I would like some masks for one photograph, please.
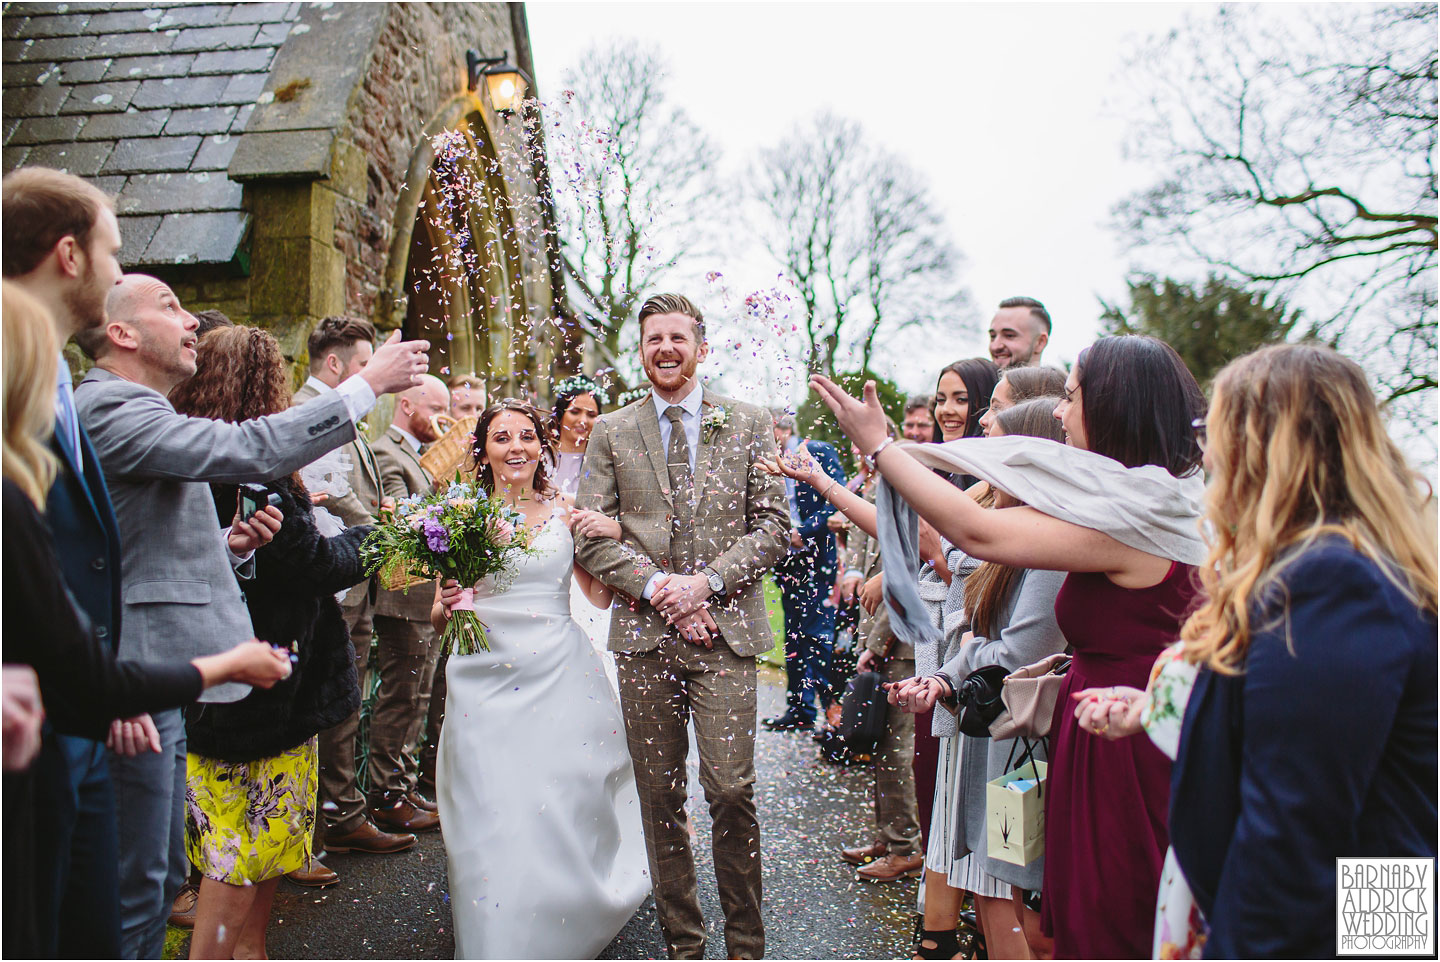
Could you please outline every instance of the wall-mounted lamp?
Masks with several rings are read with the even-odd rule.
[[[470,91],[476,91],[483,76],[491,106],[498,113],[507,114],[513,111],[525,97],[531,82],[524,71],[508,63],[508,50],[498,57],[486,58],[476,49],[470,48],[466,55]]]

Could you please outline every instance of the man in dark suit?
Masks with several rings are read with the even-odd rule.
[[[438,740],[444,697],[443,669],[436,681],[441,649],[430,619],[434,586],[426,583],[404,590],[382,590],[377,598],[375,620],[380,684],[371,716],[368,767],[371,815],[377,825],[395,832],[419,832],[440,827],[433,801],[419,794],[417,763],[413,753],[424,728],[427,739]],[[373,445],[384,494],[394,500],[432,492],[434,481],[418,460],[423,447],[439,438],[435,419],[449,411],[449,390],[438,378],[427,376],[397,397],[392,425]]]
[[[380,854],[402,851],[417,843],[414,834],[394,834],[382,831],[369,819],[357,779],[356,740],[360,714],[358,709],[348,719],[319,735],[319,810],[316,821],[315,853],[359,851]],[[308,338],[309,376],[292,398],[294,405],[306,404],[326,396],[362,371],[374,353],[375,328],[369,321],[348,315],[324,318]],[[372,524],[389,499],[382,496],[379,465],[362,428],[343,450],[350,460],[349,491],[342,496],[327,499],[323,506],[349,526]],[[371,578],[353,587],[342,601],[342,610],[351,638],[362,695],[367,690],[366,671],[372,645],[376,579]],[[287,874],[292,883],[321,888],[339,881],[336,872],[314,856],[306,867]]]
[[[835,608],[827,604],[837,573],[837,542],[827,523],[834,509],[814,488],[787,480],[786,485],[792,523],[789,555],[776,566],[776,579],[781,590],[786,634],[787,711],[763,722],[771,730],[810,730],[816,719],[815,695],[826,698],[833,646]],[[776,442],[780,452],[807,451],[835,482],[843,485],[847,479],[835,448],[824,441],[803,441],[796,436],[794,417],[781,413],[775,421]]]
[[[47,305],[60,341],[105,321],[105,296],[121,279],[119,230],[109,197],[79,178],[46,168],[22,168],[3,178],[3,274]],[[49,883],[37,894],[42,939],[51,942],[47,956],[113,958],[120,954],[115,805],[104,745],[86,738],[57,736],[68,765],[70,807],[54,814],[54,828],[36,839],[38,864],[50,872]],[[47,495],[46,514],[66,583],[100,639],[116,645],[120,627],[120,541],[112,506],[96,454],[75,413],[70,367],[62,354],[56,396],[56,426],[51,445],[60,469]],[[60,916],[85,919],[84,925],[58,926]]]

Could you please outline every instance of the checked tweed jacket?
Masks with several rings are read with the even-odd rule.
[[[434,480],[420,463],[418,454],[393,425],[371,446],[380,473],[381,493],[397,502],[412,495],[429,495],[434,489]],[[430,613],[434,599],[434,589],[432,584],[427,583],[404,590],[381,590],[377,599],[375,613],[382,616],[402,618],[424,624],[428,633]]]
[[[710,612],[730,649],[744,658],[771,650],[774,640],[765,610],[760,577],[785,555],[789,521],[783,482],[758,468],[758,459],[775,455],[772,419],[765,409],[704,391],[700,444],[695,456],[695,571],[707,567],[719,573],[725,584],[725,595],[710,598]],[[671,629],[657,611],[640,598],[653,573],[673,570],[671,544],[673,501],[659,423],[651,395],[598,419],[587,448],[576,505],[620,520],[622,539],[576,537],[577,561],[615,591],[609,649],[618,652],[643,652],[658,648]],[[725,424],[705,423],[723,409]]]

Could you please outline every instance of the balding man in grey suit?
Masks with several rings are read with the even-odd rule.
[[[279,529],[278,514],[252,525],[238,518],[226,536],[216,525],[208,481],[261,482],[284,476],[355,437],[355,421],[374,404],[376,395],[405,388],[424,371],[426,342],[387,342],[352,386],[314,404],[239,424],[182,416],[168,403],[168,393],[196,372],[196,322],[162,280],[128,274],[109,296],[106,322],[76,338],[97,365],[74,391],[79,418],[94,443],[115,507],[120,532],[123,627],[117,655],[123,660],[172,663],[218,652],[252,635],[249,614],[233,570],[268,536],[259,528]],[[122,948],[126,958],[161,958],[168,911],[188,869],[184,846],[186,746],[182,712],[177,708],[154,718],[160,755],[111,756],[119,820]],[[249,688],[232,684],[209,689],[203,700],[225,702],[242,699]]]

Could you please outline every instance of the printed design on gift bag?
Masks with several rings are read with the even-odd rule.
[[[1006,767],[1006,774],[988,781],[986,787],[987,854],[991,858],[1022,866],[1029,865],[1044,854],[1044,790],[1048,769],[1048,763],[1034,759],[1035,748],[1038,743],[1022,738],[1017,740],[1016,747],[1024,744],[1019,766],[1014,768],[1014,748]]]

